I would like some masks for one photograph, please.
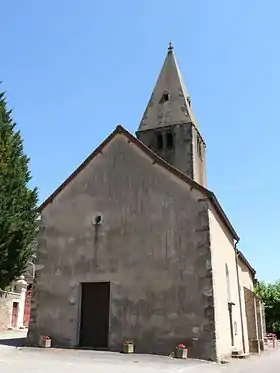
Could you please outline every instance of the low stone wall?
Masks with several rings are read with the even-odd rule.
[[[13,302],[18,302],[20,303],[22,298],[21,295],[22,294],[6,292],[0,290],[0,331],[8,329],[11,325],[12,315],[13,306]]]

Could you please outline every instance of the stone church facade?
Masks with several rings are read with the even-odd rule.
[[[255,273],[245,258],[237,249],[238,236],[214,194],[206,188],[205,144],[192,112],[190,99],[183,82],[171,45],[148,105],[135,137],[120,125],[40,207],[41,218],[34,289],[28,338],[29,344],[38,345],[39,335],[50,335],[55,346],[101,348],[119,351],[126,339],[133,339],[137,353],[170,354],[178,343],[185,343],[189,349],[189,356],[216,361],[231,355],[233,349],[249,352],[249,339],[243,288],[252,287]]]

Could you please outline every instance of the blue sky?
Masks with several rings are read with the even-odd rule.
[[[1,1],[1,37],[0,80],[8,95],[9,104],[24,138],[25,151],[31,158],[32,184],[38,186],[42,202],[119,123],[133,133],[137,128],[165,56],[169,40],[173,41],[176,56],[192,99],[192,105],[202,133],[207,144],[207,167],[208,187],[215,192],[241,238],[239,246],[257,270],[258,278],[270,281],[280,278],[279,269],[280,195],[278,186],[280,181],[279,165],[280,63],[279,41],[280,37],[279,15],[280,2],[276,0],[231,0],[145,0],[137,1],[65,0],[28,0]]]

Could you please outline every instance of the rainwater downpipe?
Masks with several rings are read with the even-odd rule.
[[[243,349],[243,353],[246,353],[245,344],[244,329],[243,316],[242,309],[242,305],[241,290],[239,273],[238,262],[238,258],[239,254],[238,252],[237,245],[239,241],[239,239],[237,239],[234,245],[235,255],[236,263],[237,281],[238,291],[239,301],[240,315],[241,325],[242,341]]]

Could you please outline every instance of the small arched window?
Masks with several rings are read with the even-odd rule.
[[[168,92],[164,92],[160,100],[160,103],[164,103],[168,101],[169,101],[170,97]]]
[[[166,135],[166,148],[169,149],[173,149],[174,147],[174,138],[173,133],[169,132]]]
[[[230,280],[229,271],[227,263],[225,265],[226,280],[227,290],[227,295],[228,301],[230,304],[231,300],[231,295]]]
[[[162,150],[163,148],[163,138],[162,134],[158,134],[157,137],[157,148],[158,150]]]

